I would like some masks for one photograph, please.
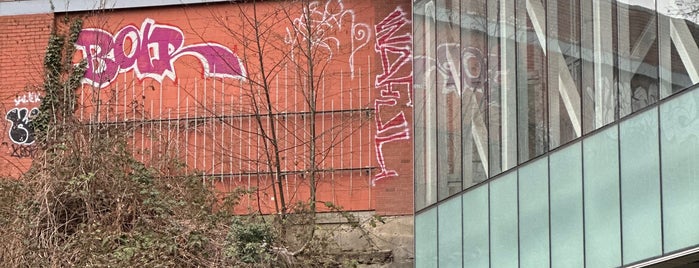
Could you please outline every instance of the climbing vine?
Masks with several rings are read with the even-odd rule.
[[[39,108],[39,113],[33,121],[40,141],[47,143],[46,139],[51,131],[50,126],[56,127],[72,120],[74,112],[76,108],[76,91],[80,85],[80,81],[85,72],[86,66],[86,62],[82,61],[77,64],[73,63],[72,57],[75,51],[74,44],[79,36],[82,25],[82,19],[76,19],[70,25],[67,35],[60,34],[54,27],[50,36],[44,60],[44,69],[45,75],[43,87],[44,92],[41,104]]]

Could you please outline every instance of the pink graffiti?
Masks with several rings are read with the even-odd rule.
[[[376,156],[380,171],[372,180],[372,184],[382,179],[399,175],[397,171],[387,167],[383,148],[384,144],[410,139],[410,126],[406,118],[404,111],[400,111],[384,123],[381,116],[385,113],[384,108],[396,107],[401,96],[400,88],[408,92],[406,107],[412,106],[411,94],[412,88],[412,72],[410,68],[412,49],[412,37],[410,31],[410,20],[400,8],[396,9],[375,26],[376,38],[375,51],[379,54],[382,64],[382,73],[377,75],[374,86],[379,90],[379,96],[374,103],[376,115],[375,120],[377,131],[374,141]]]
[[[377,85],[382,85],[394,82],[411,82],[412,76],[410,71],[404,71],[405,75],[401,76],[396,75],[411,61],[412,47],[412,36],[409,32],[399,35],[395,34],[406,25],[410,24],[410,20],[407,18],[405,13],[399,7],[379,23],[375,26],[377,43],[376,41],[375,50],[380,53],[383,69],[383,73],[377,76],[375,83]],[[392,63],[388,54],[396,54],[398,57]]]
[[[146,18],[139,29],[133,25],[125,26],[113,35],[104,30],[95,28],[83,29],[75,45],[87,62],[87,69],[82,82],[94,86],[102,88],[110,84],[118,74],[133,70],[140,81],[145,78],[152,78],[160,82],[166,77],[174,81],[176,77],[174,62],[181,57],[189,55],[198,59],[202,65],[204,77],[234,78],[242,80],[245,76],[245,71],[239,57],[227,47],[217,43],[204,43],[189,45],[184,45],[184,34],[179,28],[161,24],[157,24],[153,19]]]

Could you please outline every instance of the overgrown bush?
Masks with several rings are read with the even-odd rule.
[[[4,180],[0,186],[3,205],[0,209],[4,248],[2,255],[3,265],[41,267],[88,266],[143,267],[181,267],[226,266],[235,264],[236,260],[224,257],[229,216],[224,212],[215,212],[213,208],[217,203],[214,192],[202,182],[200,177],[182,171],[174,178],[171,170],[166,173],[152,166],[147,166],[135,160],[124,130],[112,125],[86,124],[75,119],[73,115],[76,108],[76,91],[85,68],[85,63],[72,63],[73,46],[82,25],[77,19],[64,35],[54,32],[49,41],[45,58],[44,95],[38,116],[33,119],[37,133],[37,145],[40,149],[30,170],[18,181]]]
[[[72,63],[75,42],[81,29],[81,21],[76,19],[64,33],[54,31],[49,39],[44,66],[45,71],[44,92],[40,112],[33,120],[37,136],[36,145],[39,149],[29,171],[19,180],[0,180],[0,241],[0,261],[4,266],[21,267],[238,267],[320,266],[339,265],[330,255],[332,234],[316,232],[315,214],[302,209],[285,217],[235,216],[231,214],[242,191],[235,191],[225,196],[214,192],[208,183],[203,183],[200,175],[188,173],[178,160],[166,154],[147,165],[136,160],[133,155],[134,148],[128,142],[126,126],[80,122],[73,116],[76,109],[76,90],[85,71],[85,63]]]

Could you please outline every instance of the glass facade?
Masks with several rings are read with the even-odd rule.
[[[699,164],[699,86],[695,86],[676,96],[634,114],[618,123],[612,124],[469,189],[435,206],[416,212],[416,249],[417,267],[436,267],[426,262],[445,267],[616,267],[633,264],[685,250],[699,247],[699,233],[695,226],[699,216]]]
[[[415,148],[425,154],[415,154],[416,210],[421,209],[471,187],[620,119],[642,110],[661,99],[699,82],[699,17],[682,15],[681,0],[440,0],[418,0],[413,4],[414,34]]]
[[[683,13],[696,1],[668,0],[416,0],[413,5],[415,117],[415,194],[416,224],[430,224],[436,231],[416,227],[416,267],[615,267],[635,264],[699,246],[699,232],[693,225],[699,220],[699,61],[699,16]]]

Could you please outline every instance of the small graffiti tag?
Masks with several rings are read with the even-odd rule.
[[[32,120],[35,116],[39,114],[39,108],[33,108],[30,110],[26,108],[13,108],[7,112],[6,116],[6,120],[10,121],[12,125],[9,130],[9,136],[12,141],[16,144],[23,145],[29,145],[34,143],[35,137],[34,132],[34,128]]]
[[[183,56],[192,56],[198,59],[202,65],[204,77],[234,78],[241,79],[245,78],[245,70],[238,56],[230,49],[220,44],[211,42],[188,45],[184,45],[184,35],[180,28],[167,25],[159,24],[151,19],[145,19],[140,28],[133,25],[126,25],[113,35],[105,30],[94,28],[83,29],[75,45],[87,63],[87,67],[82,83],[102,88],[106,87],[115,79],[118,74],[133,70],[139,79],[152,78],[160,82],[166,77],[174,81],[176,76],[174,66],[174,62]]]
[[[12,144],[11,146],[11,150],[12,150],[10,155],[11,157],[20,158],[34,158],[37,151],[37,147],[34,145],[28,145],[30,146],[24,145]]]
[[[38,103],[41,101],[41,95],[37,92],[28,92],[28,93],[21,95],[16,96],[14,100],[15,106],[17,106],[21,104],[25,104]]]

